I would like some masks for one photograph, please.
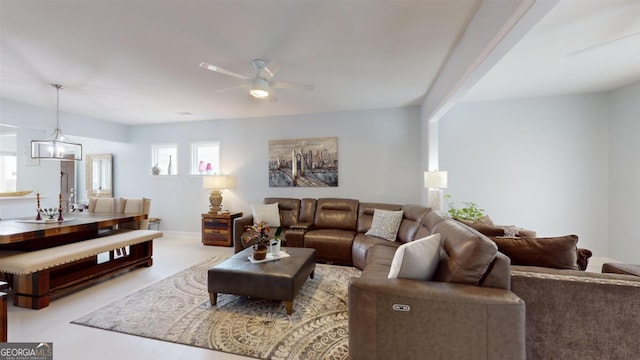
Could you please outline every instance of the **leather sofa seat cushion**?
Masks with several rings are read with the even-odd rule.
[[[357,233],[354,239],[352,246],[352,257],[353,265],[360,269],[364,269],[366,262],[367,254],[370,249],[375,246],[378,245],[390,247],[395,251],[402,243],[397,241],[392,242],[387,240],[376,237],[368,236],[362,233]]]
[[[388,279],[389,271],[397,248],[384,245],[376,245],[371,247],[367,253],[366,264],[360,277],[366,278],[364,277],[383,279]]]
[[[433,230],[434,233],[440,233],[442,237],[443,247],[446,254],[441,260],[433,280],[443,282],[449,282],[473,285],[478,285],[484,276],[496,256],[498,249],[495,243],[480,233],[452,219],[447,219],[438,223]]]
[[[305,234],[304,239],[305,247],[316,249],[315,259],[320,261],[338,264],[352,265],[352,245],[355,235],[354,231],[331,229],[318,229],[309,231]]]
[[[511,260],[512,265],[522,265],[546,267],[551,268],[579,270],[577,254],[577,248],[578,236],[573,235],[558,237],[534,238],[508,237],[492,237],[492,240],[497,244],[499,251],[508,256]]]

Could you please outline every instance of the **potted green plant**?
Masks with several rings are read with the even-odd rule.
[[[451,195],[447,194],[444,196],[447,201],[448,207],[448,212],[451,217],[458,219],[474,221],[480,219],[484,216],[484,209],[478,208],[477,204],[473,202],[462,202],[465,206],[460,208],[456,208],[453,202],[449,202]]]

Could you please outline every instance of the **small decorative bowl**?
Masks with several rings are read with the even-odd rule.
[[[56,208],[42,208],[38,211],[44,216],[48,216],[50,218],[48,219],[53,219],[58,213],[59,210]]]

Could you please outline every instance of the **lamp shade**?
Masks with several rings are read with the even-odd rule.
[[[229,185],[229,181],[228,176],[224,175],[209,175],[207,176],[203,176],[203,189],[226,189]]]
[[[428,171],[424,172],[424,184],[425,188],[437,188],[442,189],[447,188],[447,171],[440,171],[434,170],[436,171]]]

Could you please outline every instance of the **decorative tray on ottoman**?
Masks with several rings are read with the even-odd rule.
[[[252,253],[248,258],[252,263],[260,263],[278,260],[284,258],[291,256],[286,252],[287,251],[281,250],[278,256],[274,255],[270,252],[268,252],[265,259],[259,260],[254,260],[253,255]]]

